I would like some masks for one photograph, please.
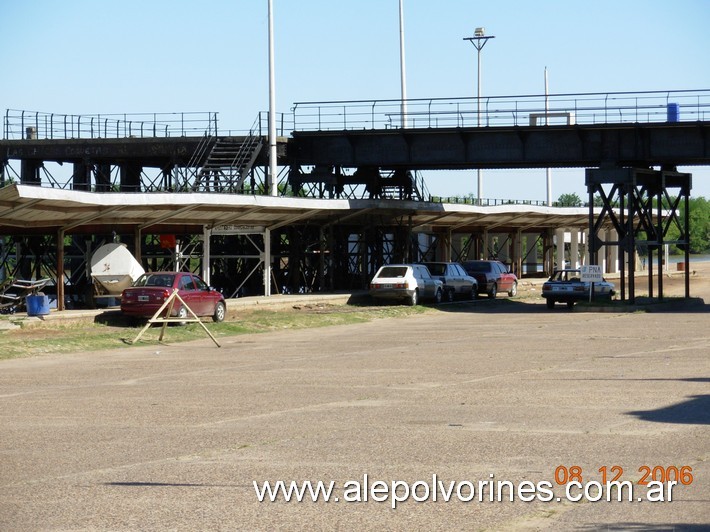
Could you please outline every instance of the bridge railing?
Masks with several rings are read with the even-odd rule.
[[[352,130],[363,129],[493,127],[543,125],[697,121],[710,121],[710,89],[665,91],[594,93],[480,97],[450,98],[412,99],[405,101],[405,107],[399,99],[319,102],[296,102],[292,108],[294,131]]]
[[[218,112],[162,113],[146,113],[74,115],[7,109],[3,121],[3,139],[67,139],[171,137],[189,136],[216,135],[218,126]]]

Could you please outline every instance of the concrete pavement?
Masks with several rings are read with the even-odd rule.
[[[590,313],[548,312],[540,305],[501,301],[490,304],[444,306],[423,315],[351,325],[224,338],[220,350],[207,339],[180,345],[132,347],[120,350],[18,359],[0,362],[0,530],[250,530],[297,529],[421,530],[425,529],[488,530],[593,530],[618,527],[649,529],[701,530],[710,526],[710,403],[709,316],[704,307],[669,313]],[[344,502],[346,482],[365,479],[372,481],[432,482],[433,476],[462,488],[483,480],[551,482],[561,500],[516,502],[407,500],[392,510],[390,501]],[[579,466],[583,482],[601,480],[601,468],[623,467],[622,479],[637,482],[648,468],[692,467],[693,483],[676,486],[672,502],[567,502],[557,479]],[[334,481],[339,502],[258,502],[253,481]]]

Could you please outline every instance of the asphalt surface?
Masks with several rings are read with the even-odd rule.
[[[0,530],[268,530],[281,529],[432,530],[596,530],[600,529],[703,530],[710,528],[710,314],[704,304],[669,312],[636,313],[547,311],[543,302],[485,301],[447,306],[405,319],[385,319],[361,324],[223,338],[219,349],[208,339],[177,345],[139,345],[119,350],[26,358],[0,362]],[[406,500],[393,509],[391,499],[376,503],[376,489],[366,502],[345,502],[354,480],[364,484],[364,474],[370,486],[376,481],[432,482],[433,474],[447,486],[453,481],[466,499],[468,481],[550,482],[555,485],[553,501],[480,501]],[[686,468],[693,481],[673,488],[671,502],[640,502],[635,498],[647,492],[635,483],[634,502],[568,502],[555,480],[581,470],[582,482],[602,480],[601,468],[623,467],[620,480],[639,481],[647,468]],[[253,482],[276,481],[334,481],[339,502],[258,502]]]

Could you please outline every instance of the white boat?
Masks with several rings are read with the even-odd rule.
[[[91,277],[98,283],[112,296],[120,296],[122,291],[127,288],[144,273],[144,269],[127,248],[125,244],[112,243],[103,245],[94,252],[91,259]]]

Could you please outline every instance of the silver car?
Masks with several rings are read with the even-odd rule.
[[[424,262],[423,264],[428,268],[432,276],[441,280],[443,284],[444,294],[444,298],[448,301],[452,301],[457,297],[468,299],[476,299],[478,292],[478,283],[476,279],[468,274],[460,264],[455,262]]]
[[[430,300],[437,304],[441,302],[443,295],[443,283],[438,279],[433,278],[427,268],[420,264],[394,264],[383,266],[379,269],[371,281],[369,293],[376,300],[401,300],[406,302],[410,305],[416,305],[421,300]]]
[[[575,269],[556,270],[551,277],[543,284],[541,296],[546,299],[547,308],[553,309],[556,302],[565,303],[570,310],[577,301],[586,301],[590,299],[590,292],[592,283],[581,281],[581,270]],[[615,285],[602,279],[602,281],[594,283],[593,298],[597,300],[611,300],[615,293]]]

